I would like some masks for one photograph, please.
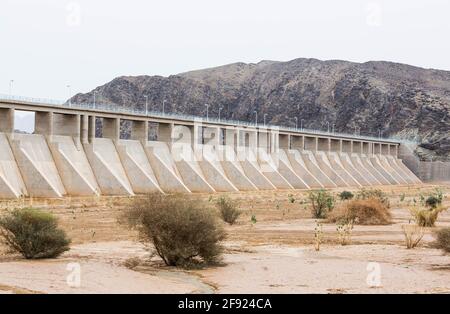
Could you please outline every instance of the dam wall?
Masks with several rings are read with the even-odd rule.
[[[40,197],[53,198],[68,196],[123,195],[129,196],[154,192],[167,193],[213,193],[238,191],[311,189],[326,188],[355,188],[367,186],[418,184],[422,182],[398,157],[400,143],[389,140],[352,137],[335,134],[316,134],[300,130],[286,129],[256,125],[235,125],[225,122],[196,119],[192,120],[130,113],[118,113],[101,110],[72,108],[21,102],[0,102],[0,198]],[[14,131],[14,110],[35,112],[35,134],[22,134]],[[121,121],[130,121],[131,135],[124,139],[120,131]],[[155,127],[156,138],[149,139],[149,127]],[[96,127],[99,118],[101,122],[101,132],[97,132]]]

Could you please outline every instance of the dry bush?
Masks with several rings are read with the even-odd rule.
[[[347,245],[351,243],[351,235],[353,228],[353,222],[346,222],[348,223],[339,224],[336,229],[338,234],[339,240],[339,241],[343,247],[344,246]]]
[[[405,240],[407,249],[412,249],[416,247],[422,239],[424,235],[424,231],[423,227],[415,225],[410,224],[408,225],[402,225],[402,229],[405,236]]]
[[[130,226],[137,229],[143,241],[152,243],[156,252],[162,259],[166,265],[173,266],[189,267],[212,264],[219,262],[223,249],[220,242],[225,238],[225,234],[213,210],[204,206],[201,200],[188,198],[184,195],[165,195],[158,193],[153,193],[141,199],[136,199],[124,213],[124,217]]]
[[[140,258],[136,257],[132,257],[127,259],[123,262],[123,266],[124,266],[130,269],[134,269],[140,265],[142,264],[142,262]]]
[[[442,250],[447,253],[450,253],[450,227],[446,227],[448,228],[443,228],[436,231],[435,231],[434,235],[436,240],[434,244],[436,248],[438,248]]]
[[[353,200],[343,203],[333,211],[328,220],[330,222],[342,224],[352,223],[362,225],[383,225],[390,224],[392,219],[391,214],[387,206],[377,198],[368,198],[370,199],[358,200]]]
[[[433,227],[435,224],[439,215],[444,209],[443,207],[433,208],[423,208],[419,207],[421,208],[414,208],[410,210],[413,217],[417,225],[423,227]]]
[[[57,227],[57,219],[51,214],[32,208],[25,208],[23,209],[16,209],[0,217],[0,236],[2,236],[7,246],[14,251],[18,252],[28,259],[53,258],[58,256],[69,249],[70,239],[68,239],[65,232]]]
[[[219,211],[221,218],[227,223],[231,225],[234,224],[239,217],[242,213],[239,209],[238,207],[238,203],[226,197],[222,196],[216,202],[216,206]]]
[[[377,199],[385,205],[385,207],[389,208],[390,207],[390,203],[388,198],[386,194],[382,191],[378,189],[367,189],[363,188],[358,191],[355,198],[358,200],[375,199]]]

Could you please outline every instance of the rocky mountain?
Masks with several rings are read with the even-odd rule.
[[[325,130],[334,126],[336,132],[357,133],[374,136],[395,137],[418,142],[417,152],[424,160],[429,158],[450,160],[450,72],[416,67],[408,65],[379,61],[356,63],[338,60],[322,61],[314,59],[296,59],[288,62],[263,61],[256,64],[236,63],[209,69],[199,70],[166,77],[156,76],[124,76],[116,78],[86,94],[76,94],[71,102],[92,102],[95,93],[97,103],[110,103],[118,106],[144,110],[147,95],[149,110],[161,110],[165,100],[165,111],[205,116],[206,110],[205,104],[209,104],[209,116],[217,116],[220,107],[222,118],[253,121],[257,110],[260,124],[266,114],[267,123],[295,127],[295,116],[304,128]]]

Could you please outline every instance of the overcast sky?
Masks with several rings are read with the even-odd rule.
[[[66,99],[70,93],[86,92],[120,75],[167,75],[240,61],[255,62],[266,59],[285,61],[300,57],[312,57],[320,59],[341,59],[353,61],[386,60],[406,63],[423,67],[450,70],[450,0],[398,0],[375,1],[353,0],[316,0],[312,1],[286,0],[163,0],[159,1],[139,0],[80,0],[76,1],[58,0],[0,0],[0,93],[9,93],[12,79],[12,93],[27,96]]]

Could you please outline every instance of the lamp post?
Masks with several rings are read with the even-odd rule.
[[[14,80],[10,80],[9,85],[9,95],[11,96],[12,95],[12,91]]]
[[[96,109],[96,95],[97,91],[94,91],[93,94],[93,101],[94,109]]]
[[[145,101],[145,110],[147,117],[148,115],[148,96],[146,95],[144,95]]]
[[[68,91],[69,99],[68,97],[69,102],[69,106],[71,106],[71,85],[70,84],[66,85],[66,86],[68,90]]]
[[[264,128],[266,125],[266,118],[267,114],[268,113],[264,114],[263,118],[264,122]]]
[[[257,127],[258,123],[258,113],[255,109],[254,114],[255,112],[255,124]]]
[[[378,130],[379,136],[380,140],[382,135],[381,129]]]
[[[327,133],[330,133],[330,125],[329,121],[326,121],[327,125]]]
[[[301,126],[300,128],[303,132],[303,123],[304,119],[301,119]]]
[[[220,107],[219,106],[218,117],[219,123],[221,120],[221,110],[224,108]]]
[[[295,127],[297,131],[298,129],[298,117],[294,117],[295,121]]]
[[[332,129],[332,133],[335,134],[335,125],[333,122]]]
[[[163,98],[162,109],[163,117],[165,114],[165,104],[166,100],[164,99]]]
[[[205,104],[206,108],[206,121],[210,120],[209,119],[209,104]]]

